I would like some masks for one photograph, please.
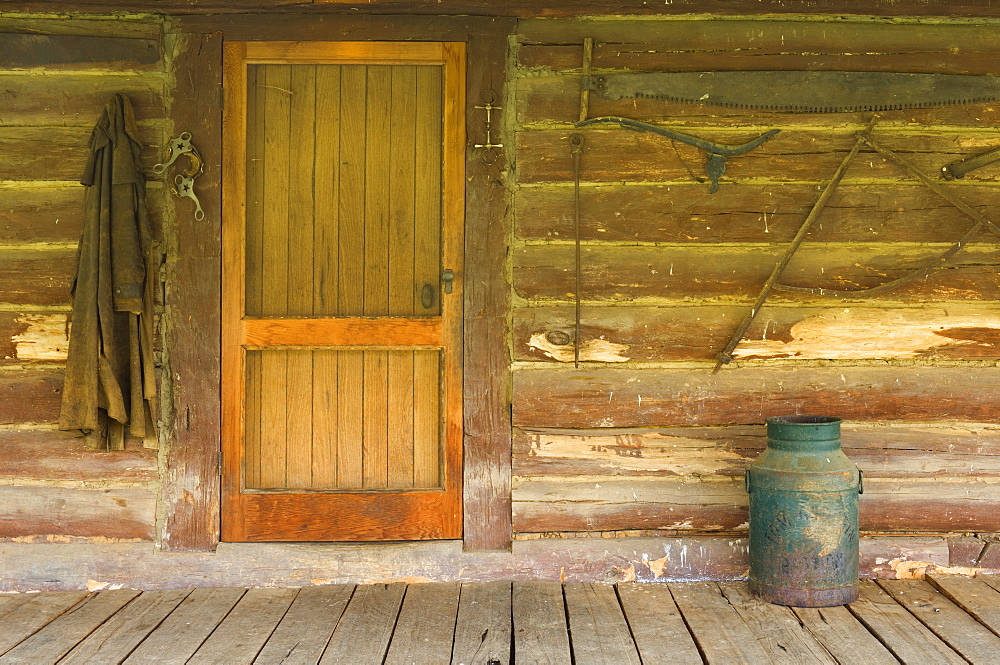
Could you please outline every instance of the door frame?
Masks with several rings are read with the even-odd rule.
[[[507,338],[510,291],[506,256],[511,230],[506,153],[486,161],[475,144],[487,143],[481,94],[488,89],[505,101],[508,36],[514,32],[516,19],[478,17],[343,16],[312,14],[293,16],[243,15],[180,18],[170,36],[178,45],[174,68],[176,82],[170,116],[178,130],[191,131],[206,165],[196,186],[206,217],[199,223],[179,204],[173,220],[167,224],[168,252],[164,338],[170,387],[164,435],[167,452],[162,491],[164,513],[159,544],[167,551],[212,551],[218,545],[220,530],[221,370],[221,277],[222,51],[224,41],[337,40],[405,41],[410,39],[467,42],[466,98],[465,297],[463,482],[464,546],[467,551],[509,550],[511,541],[511,480],[510,359]],[[504,125],[504,110],[494,111],[493,138]]]
[[[226,42],[224,50],[226,81],[223,121],[225,162],[223,166],[222,421],[222,540],[237,542],[353,540],[367,541],[453,538],[462,532],[462,378],[464,214],[465,72],[465,42],[388,42],[368,40],[327,42]],[[248,66],[264,64],[296,64],[435,65],[442,67],[443,170],[441,176],[441,262],[455,270],[454,296],[441,298],[441,314],[433,317],[327,317],[272,317],[246,314],[247,154]],[[384,346],[431,347],[442,351],[442,488],[383,491],[252,490],[245,487],[245,418],[246,353],[252,349],[291,349],[320,345],[334,349],[377,349]],[[321,515],[337,515],[343,525],[331,528]]]

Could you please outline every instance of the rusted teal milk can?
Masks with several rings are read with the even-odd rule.
[[[797,415],[767,418],[768,446],[746,472],[746,485],[749,496],[749,586],[751,591],[772,603],[802,607],[825,607],[853,602],[859,595],[858,497],[863,490],[861,471],[842,453],[840,439],[840,419],[834,417]]]

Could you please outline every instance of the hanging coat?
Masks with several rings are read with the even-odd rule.
[[[152,347],[154,264],[151,255],[151,231],[145,203],[145,181],[138,164],[141,148],[132,107],[126,95],[117,94],[109,101],[90,138],[90,155],[81,181],[86,187],[83,229],[78,247],[76,271],[71,289],[72,313],[69,347],[59,427],[66,430],[78,429],[95,437],[103,449],[122,449],[124,440],[123,425],[136,437],[151,437],[156,390]]]

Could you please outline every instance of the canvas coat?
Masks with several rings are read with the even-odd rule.
[[[141,148],[132,107],[126,95],[117,94],[109,101],[90,138],[90,154],[81,181],[86,187],[83,229],[78,247],[76,271],[72,287],[72,323],[59,426],[65,430],[78,429],[95,436],[102,447],[119,450],[123,445],[122,426],[127,425],[133,437],[151,437],[156,390],[152,348],[154,262],[151,256],[152,238],[145,200],[145,181],[138,164]]]

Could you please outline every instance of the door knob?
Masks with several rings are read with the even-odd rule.
[[[443,273],[441,278],[444,283],[444,292],[448,294],[452,293],[452,284],[455,276],[452,270],[446,269]]]

